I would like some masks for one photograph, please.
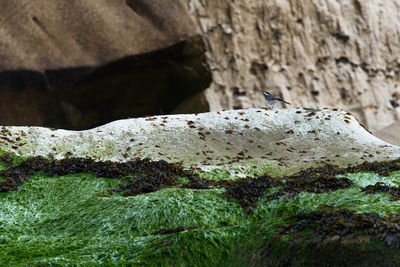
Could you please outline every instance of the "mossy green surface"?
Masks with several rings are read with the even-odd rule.
[[[103,197],[95,196],[117,187],[122,179],[114,179],[102,178],[87,174],[79,174],[56,177],[49,177],[40,172],[20,186],[19,190],[0,194],[0,266],[78,265],[83,266],[143,265],[158,266],[239,266],[257,264],[257,260],[252,261],[248,256],[254,254],[273,239],[277,227],[283,223],[287,223],[285,217],[301,211],[307,212],[319,209],[320,204],[334,205],[337,209],[343,207],[360,212],[375,212],[384,217],[387,212],[396,213],[400,210],[400,202],[390,201],[388,195],[383,193],[369,195],[360,191],[359,187],[382,181],[390,185],[400,185],[400,172],[395,172],[389,178],[370,173],[345,174],[356,183],[351,188],[339,190],[324,194],[318,194],[303,192],[286,202],[281,199],[268,201],[267,196],[277,191],[277,188],[267,189],[264,196],[258,203],[258,207],[252,215],[247,215],[236,199],[227,196],[225,189],[199,190],[169,188],[146,194],[129,197],[114,195]],[[194,226],[198,229],[163,235],[154,234],[162,229]],[[222,171],[211,173],[209,179],[235,179]]]
[[[170,262],[165,256],[176,254],[175,260],[183,262],[211,263],[222,259],[221,248],[225,247],[229,248],[236,235],[234,229],[236,225],[244,226],[247,220],[243,210],[235,200],[224,197],[224,189],[206,190],[199,191],[186,189],[170,188],[147,194],[129,197],[115,195],[108,197],[98,197],[93,195],[116,187],[120,181],[116,179],[99,178],[88,174],[73,175],[58,177],[47,177],[39,173],[30,181],[25,182],[18,191],[0,194],[0,233],[0,266],[49,263],[93,265],[131,263],[156,265]],[[153,235],[151,234],[165,228],[189,227],[197,225],[198,229],[171,235]],[[193,255],[208,254],[198,259]],[[180,255],[183,248],[188,249],[187,253]],[[199,240],[197,246],[192,246],[195,240]]]
[[[0,148],[0,157],[7,155],[12,158],[12,164],[15,165],[16,165],[26,160],[28,157],[19,156],[15,154],[8,152],[7,151]],[[4,162],[0,162],[0,164],[1,168],[5,168],[6,164]]]

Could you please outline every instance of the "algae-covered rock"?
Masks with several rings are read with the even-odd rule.
[[[372,259],[377,263],[399,264],[398,247],[400,236],[400,224],[397,220],[400,204],[396,196],[400,182],[399,148],[388,144],[370,135],[349,113],[324,109],[312,110],[297,109],[279,110],[249,109],[189,115],[178,115],[151,117],[118,121],[86,131],[71,131],[34,127],[0,127],[1,148],[0,195],[0,265],[12,266],[67,265],[95,266],[134,265],[256,266],[261,265],[314,265],[319,263],[363,265]]]

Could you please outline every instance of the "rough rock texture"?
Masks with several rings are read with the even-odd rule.
[[[400,146],[400,122],[396,122],[378,131],[374,132],[374,135],[383,140],[385,140],[385,141],[395,145]]]
[[[188,5],[207,43],[207,56],[213,75],[213,82],[206,94],[211,110],[266,106],[261,92],[267,90],[282,97],[296,106],[302,107],[339,107],[351,112],[372,131],[385,127],[400,119],[400,74],[400,41],[400,4],[397,0],[349,1],[309,0],[268,0],[210,1],[189,0]]]
[[[204,169],[227,168],[257,168],[262,172],[266,170],[274,174],[294,172],[304,168],[328,164],[343,166],[359,164],[365,161],[387,160],[400,157],[399,147],[390,145],[378,139],[361,127],[352,115],[343,111],[321,110],[287,109],[278,111],[261,109],[248,109],[185,115],[158,116],[116,121],[100,127],[84,131],[55,130],[38,127],[2,127],[0,131],[0,144],[3,149],[22,155],[40,155],[61,158],[72,156],[79,157],[89,157],[103,160],[122,161],[131,159],[148,157],[155,160],[163,159],[170,162],[181,162],[184,166]]]
[[[60,0],[18,1],[0,0],[0,14],[2,18],[0,22],[0,125],[40,125],[67,128],[88,128],[120,118],[168,112],[189,96],[206,88],[210,80],[209,72],[201,65],[203,53],[202,49],[203,43],[200,38],[194,38],[199,34],[186,8],[182,1],[136,0],[78,0],[64,1]],[[166,49],[155,54],[149,52]]]

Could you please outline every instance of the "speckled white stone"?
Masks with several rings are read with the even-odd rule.
[[[254,166],[260,169],[275,170],[277,174],[282,171],[290,173],[303,168],[329,163],[344,166],[360,163],[364,161],[387,160],[400,157],[400,148],[384,142],[367,132],[352,115],[344,111],[291,109],[277,110],[247,109],[205,113],[199,114],[159,116],[116,121],[93,129],[82,131],[57,130],[40,127],[28,127],[2,126],[0,134],[0,144],[3,149],[21,155],[40,155],[61,158],[70,156],[79,157],[90,157],[103,160],[120,161],[147,157],[155,160],[162,159],[172,162],[180,162],[187,167],[194,167],[207,170],[217,168],[246,168]]]

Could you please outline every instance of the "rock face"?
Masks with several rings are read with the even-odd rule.
[[[400,157],[399,147],[390,145],[378,139],[361,127],[353,116],[343,111],[290,109],[275,111],[260,109],[249,109],[186,115],[159,116],[116,121],[106,125],[85,131],[73,131],[59,130],[37,127],[2,127],[0,133],[0,144],[3,149],[24,156],[35,156],[39,155],[57,158],[72,157],[88,157],[102,160],[123,161],[139,158],[161,159],[171,162],[180,162],[186,167],[200,168],[206,170],[221,168],[257,168],[261,173],[267,169],[269,173],[282,174],[292,173],[301,169],[328,164],[334,164],[342,167],[359,164],[365,161],[379,161],[393,159]]]
[[[376,132],[374,132],[374,135],[383,140],[385,140],[385,141],[395,145],[400,146],[400,122],[396,122]]]
[[[37,125],[77,129],[92,127],[117,119],[146,114],[161,114],[171,110],[186,98],[206,88],[210,81],[209,73],[202,64],[203,44],[201,38],[196,39],[197,31],[184,4],[180,1],[138,0],[121,1],[117,0],[53,1],[49,0],[12,2],[0,0],[2,19],[0,34],[2,44],[0,48],[0,125]],[[150,53],[159,50],[156,54]]]
[[[398,86],[400,81],[400,46],[398,41],[400,36],[397,26],[400,22],[400,6],[396,0],[352,1],[316,1],[304,0],[296,1],[262,0],[216,1],[207,1],[189,0],[188,5],[207,43],[207,58],[213,73],[213,82],[206,94],[211,110],[265,106],[262,92],[267,90],[282,97],[297,107],[339,107],[350,111],[372,131],[385,127],[400,119],[400,90]]]

